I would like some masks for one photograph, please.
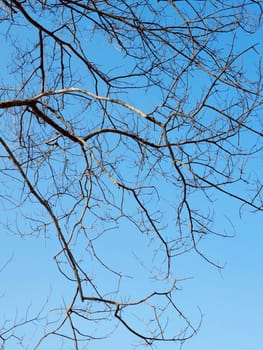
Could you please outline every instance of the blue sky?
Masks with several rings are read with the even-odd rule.
[[[263,260],[262,213],[253,213],[245,211],[239,217],[239,207],[237,203],[219,198],[214,207],[217,227],[230,229],[235,237],[226,239],[213,237],[205,239],[201,244],[202,249],[215,262],[225,267],[220,271],[192,252],[176,258],[173,267],[179,281],[178,286],[181,290],[176,297],[178,304],[193,323],[198,325],[201,310],[203,318],[199,333],[183,345],[185,350],[231,350],[260,349],[263,343]],[[51,230],[46,239],[41,236],[31,237],[20,237],[13,234],[4,224],[0,232],[2,252],[0,259],[0,269],[11,257],[10,261],[1,272],[0,296],[0,328],[8,320],[8,324],[21,320],[27,315],[30,319],[43,307],[43,316],[48,309],[52,309],[46,329],[50,329],[59,316],[58,305],[66,304],[72,296],[73,290],[70,282],[66,281],[58,272],[53,258],[60,248]],[[110,340],[106,339],[90,344],[90,350],[125,348],[130,349],[137,341],[119,327],[116,333]],[[138,288],[138,293],[146,282],[140,274],[140,266],[131,265],[133,256],[120,253],[117,258],[125,263],[131,261],[128,265],[131,272],[138,271],[138,282],[126,279],[127,288]],[[35,343],[42,330],[39,322],[33,322],[28,330],[25,341],[31,345]],[[19,212],[5,210],[3,205],[0,216],[2,222],[18,220],[23,229],[23,218]],[[114,231],[115,239],[120,245],[128,241],[132,248],[133,243],[132,228],[128,225],[124,227],[126,234],[125,238],[118,232]],[[3,73],[5,64],[9,61],[9,48],[5,45],[5,54],[0,55],[0,66]],[[56,348],[57,344],[52,336],[40,349]],[[262,53],[262,33],[258,33],[250,41],[259,42],[258,51]],[[142,248],[134,246],[134,253],[137,249],[146,259],[148,251],[142,239]],[[262,153],[258,159],[251,161],[251,167],[258,167],[257,172],[262,166]],[[176,349],[175,344],[163,344],[156,349],[169,350]],[[7,344],[6,350],[15,350],[18,345],[15,339]],[[100,51],[95,52],[103,62],[104,58],[103,43]],[[137,107],[143,107],[145,96],[141,96]],[[107,255],[110,261],[116,259],[115,252]],[[118,51],[113,49],[110,57],[114,64],[114,56]],[[12,76],[5,75],[3,80],[12,82]],[[154,93],[149,99],[149,106],[154,102]],[[134,101],[139,97],[136,93],[129,99]],[[36,208],[26,207],[30,215]],[[0,189],[0,194],[7,185],[2,183]],[[113,236],[109,236],[106,240],[110,245]],[[105,283],[111,283],[105,274]],[[240,45],[250,44],[244,40]],[[250,57],[246,56],[248,68]],[[163,192],[170,190],[164,186]],[[226,215],[232,220],[230,225]],[[71,349],[65,345],[62,349]],[[167,215],[172,215],[169,209]],[[8,187],[12,189],[11,182]]]
[[[199,308],[203,314],[203,320],[199,333],[183,345],[185,350],[201,349],[205,350],[236,349],[241,350],[251,348],[259,348],[263,342],[262,328],[263,324],[263,295],[263,262],[262,251],[263,247],[262,230],[262,214],[247,214],[245,218],[235,220],[237,234],[235,238],[219,240],[209,245],[209,250],[218,261],[226,266],[221,272],[209,265],[197,257],[184,256],[178,259],[178,275],[182,278],[190,278],[179,284],[184,288],[178,295],[179,303],[187,314],[198,322],[200,317]],[[1,273],[1,295],[0,302],[2,319],[22,319],[29,307],[29,315],[33,316],[40,308],[44,306],[47,298],[56,305],[56,301],[61,303],[62,297],[66,298],[70,285],[65,288],[65,281],[57,272],[52,257],[55,253],[54,241],[27,238],[23,240],[18,237],[14,237],[7,231],[1,230],[2,253],[1,260],[2,265],[10,256],[14,256],[12,260]],[[127,346],[128,332],[118,331],[116,336],[110,342],[106,341],[96,342],[91,345],[91,349],[99,349],[103,348],[112,349]],[[174,345],[165,344],[161,349],[174,349]],[[39,329],[35,323],[29,337]],[[12,345],[6,349],[14,349],[16,345]],[[46,342],[43,349],[48,348]],[[54,345],[51,338],[49,342]]]

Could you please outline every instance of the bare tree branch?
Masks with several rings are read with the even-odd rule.
[[[262,73],[261,58],[253,35],[262,25],[262,1],[116,1],[38,0],[16,1],[3,0],[0,7],[3,47],[7,46],[8,63],[1,73],[0,104],[0,154],[1,200],[10,210],[13,219],[18,211],[24,218],[22,225],[16,220],[4,222],[10,231],[28,237],[38,235],[40,239],[55,238],[60,244],[53,259],[58,271],[65,279],[65,290],[70,286],[73,296],[55,309],[59,315],[55,322],[39,315],[0,330],[2,348],[23,327],[27,333],[30,321],[43,320],[41,333],[33,349],[41,348],[50,339],[60,339],[62,346],[79,349],[94,341],[109,338],[122,327],[133,337],[150,346],[163,342],[182,343],[196,334],[203,319],[193,320],[184,313],[176,298],[179,289],[174,270],[177,257],[191,251],[220,270],[223,266],[199,244],[207,236],[229,237],[233,234],[227,222],[216,222],[217,200],[234,202],[243,209],[262,211],[262,177],[255,164],[262,151]],[[18,336],[21,347],[26,346]]]

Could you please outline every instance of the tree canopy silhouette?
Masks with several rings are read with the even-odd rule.
[[[192,250],[209,263],[221,267],[209,254],[203,252],[199,244],[203,237],[210,235],[229,236],[229,231],[214,222],[214,201],[218,198],[237,201],[241,208],[262,211],[262,180],[260,171],[251,168],[251,162],[262,150],[262,75],[261,58],[257,50],[255,34],[261,26],[262,1],[238,0],[224,1],[158,1],[2,0],[0,12],[1,39],[5,53],[2,58],[6,66],[1,73],[1,102],[0,160],[2,209],[8,209],[25,219],[3,221],[11,232],[47,239],[56,237],[61,246],[54,258],[59,272],[65,279],[65,285],[75,286],[70,303],[60,307],[60,316],[54,323],[45,318],[39,341],[31,347],[41,349],[49,337],[55,336],[74,349],[85,348],[91,340],[109,337],[116,327],[123,327],[145,345],[164,342],[183,342],[195,334],[200,322],[191,323],[176,302],[177,282],[173,267],[178,256]],[[4,324],[0,333],[2,348],[15,335],[16,328],[25,326],[43,316],[37,315],[16,325]]]

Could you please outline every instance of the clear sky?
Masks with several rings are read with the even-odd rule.
[[[201,349],[206,350],[236,349],[240,350],[253,349],[259,349],[263,341],[262,329],[263,325],[263,277],[263,261],[262,214],[248,214],[240,220],[236,218],[233,222],[236,228],[236,237],[229,239],[217,240],[209,245],[209,250],[218,261],[226,266],[221,272],[202,261],[199,257],[182,257],[178,259],[178,269],[181,277],[194,277],[181,283],[183,290],[177,295],[183,310],[198,322],[200,317],[199,308],[203,314],[203,320],[199,333],[193,338],[184,344],[184,349],[189,350]],[[27,310],[29,315],[33,316],[45,304],[47,296],[52,301],[61,303],[62,297],[66,298],[69,285],[65,288],[65,281],[57,272],[52,256],[57,252],[54,246],[55,241],[28,238],[24,239],[11,235],[9,231],[1,229],[1,263],[4,264],[12,255],[12,260],[1,273],[1,291],[0,306],[2,324],[6,319],[13,320],[23,318]],[[112,349],[127,346],[128,333],[119,331],[115,341],[103,341],[91,344],[90,348],[95,350],[103,348]],[[38,330],[38,324],[35,323],[29,337]],[[174,345],[167,344],[160,349],[174,349]],[[10,343],[7,349],[16,349],[16,343]],[[42,348],[47,350],[47,344]],[[1,216],[5,215],[2,211]]]
[[[236,350],[261,349],[263,342],[263,240],[262,231],[263,213],[252,213],[245,210],[240,218],[237,204],[220,199],[215,205],[217,225],[227,216],[231,219],[231,224],[235,234],[233,238],[206,238],[202,243],[202,249],[217,263],[224,266],[223,270],[219,270],[206,262],[200,257],[192,253],[177,258],[174,265],[175,272],[182,281],[177,283],[182,290],[178,293],[177,300],[181,308],[194,324],[198,324],[202,312],[202,324],[197,335],[183,345],[183,350]],[[46,329],[50,328],[52,322],[57,320],[59,312],[55,307],[62,304],[64,299],[66,303],[72,295],[70,282],[65,283],[65,279],[58,272],[53,258],[59,248],[56,238],[51,235],[46,239],[42,237],[19,237],[12,233],[6,226],[2,224],[0,233],[1,245],[0,266],[0,334],[2,325],[6,327],[27,318],[33,318],[43,307],[43,316],[50,305],[54,305],[54,309],[51,313]],[[130,349],[128,343],[131,337],[126,331],[119,328],[111,340],[106,339],[89,344],[88,350],[97,350]],[[45,320],[41,322],[32,322],[26,337],[28,343],[35,344],[37,338],[42,331],[40,324],[45,324]],[[9,220],[17,220],[21,222],[23,218],[16,213],[4,210],[3,205],[0,214],[0,221],[5,223]],[[5,50],[0,56],[0,71],[4,71],[5,65],[9,60],[8,46],[4,46]],[[263,34],[262,30],[252,40],[260,43],[257,50],[262,53],[263,47]],[[43,350],[57,347],[52,337],[39,349]],[[7,345],[6,350],[14,350],[19,349],[17,339],[13,339]],[[251,162],[251,166],[261,168],[263,159],[262,153],[259,158]],[[163,344],[157,350],[171,350],[176,349],[174,344]],[[126,263],[129,257],[120,254],[119,259]],[[0,194],[3,190],[6,183],[0,183]],[[130,228],[126,226],[128,234],[132,245]],[[102,51],[97,53],[101,60],[104,56]],[[246,45],[245,40],[239,45]],[[28,207],[29,212],[35,209]],[[71,349],[66,346],[62,349]],[[109,283],[105,278],[105,283]]]

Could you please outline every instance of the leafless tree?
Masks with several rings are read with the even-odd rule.
[[[76,349],[85,348],[91,340],[110,336],[117,327],[123,327],[145,345],[164,342],[183,342],[195,334],[199,326],[198,321],[192,324],[174,300],[179,286],[173,268],[176,257],[191,250],[210,263],[220,268],[216,261],[202,251],[198,242],[209,235],[229,236],[229,232],[214,223],[214,199],[236,200],[243,209],[262,210],[262,182],[256,169],[251,169],[251,163],[262,150],[262,77],[261,58],[257,51],[255,34],[261,25],[262,1],[242,0],[220,1],[165,1],[23,0],[2,0],[0,18],[5,68],[1,69],[1,125],[0,140],[1,198],[3,207],[19,211],[25,218],[23,222],[8,223],[9,230],[17,233],[47,239],[56,237],[61,247],[54,258],[59,272],[65,277],[65,285],[75,286],[72,300],[61,308],[61,316],[54,324],[43,327],[43,335],[32,348],[41,348],[50,336],[56,336]],[[3,332],[0,341],[6,342]]]

